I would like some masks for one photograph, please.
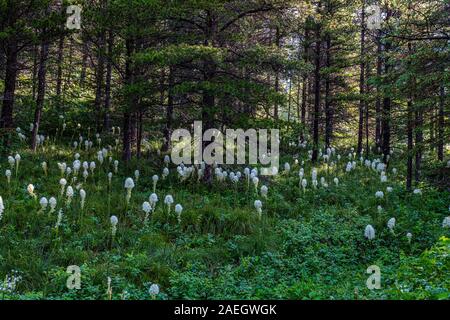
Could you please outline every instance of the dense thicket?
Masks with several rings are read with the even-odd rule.
[[[141,157],[147,140],[161,145],[163,151],[170,148],[170,135],[174,128],[189,127],[194,120],[203,120],[204,128],[245,127],[255,126],[255,119],[266,121],[265,126],[290,128],[287,138],[300,143],[306,140],[313,145],[312,159],[317,160],[320,147],[352,143],[359,153],[380,153],[387,162],[392,149],[404,151],[408,188],[422,179],[423,158],[444,161],[448,139],[448,70],[449,64],[448,1],[409,1],[332,0],[312,1],[297,0],[201,1],[115,0],[101,1],[1,0],[0,5],[0,88],[3,93],[1,105],[0,134],[6,151],[15,138],[15,127],[33,125],[30,148],[35,148],[37,134],[55,132],[58,115],[64,115],[70,131],[80,122],[94,132],[109,132],[113,126],[122,128],[123,159],[129,161],[133,154]],[[81,6],[81,29],[68,29],[65,24],[68,14],[65,9],[72,4]]]

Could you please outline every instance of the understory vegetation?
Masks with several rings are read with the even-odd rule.
[[[421,298],[445,299],[450,297],[449,276],[450,228],[442,222],[448,214],[449,194],[424,183],[416,193],[407,192],[403,183],[403,168],[393,152],[385,183],[380,180],[380,171],[355,157],[350,150],[330,151],[330,160],[313,165],[308,158],[307,150],[300,148],[295,155],[281,157],[289,164],[276,176],[247,181],[243,168],[223,167],[223,172],[242,171],[242,177],[236,182],[216,174],[211,185],[198,181],[198,170],[184,176],[174,166],[164,163],[164,156],[151,153],[150,159],[135,160],[126,165],[119,161],[116,173],[117,148],[103,149],[104,158],[96,153],[109,141],[114,142],[114,135],[98,139],[102,145],[73,148],[69,142],[47,140],[32,154],[19,144],[15,147],[21,158],[10,166],[6,160],[1,163],[2,171],[11,170],[10,184],[3,176],[0,190],[4,206],[0,229],[0,273],[13,277],[21,277],[14,290],[2,290],[3,298],[90,299],[151,299],[148,290],[151,283],[160,286],[159,299],[400,299]],[[66,270],[71,264],[81,267],[81,288],[70,290],[65,286],[69,275]],[[369,290],[365,284],[369,276],[365,270],[372,265],[380,266],[381,289]],[[153,207],[146,222],[142,205],[153,192],[153,175],[159,175],[155,190],[159,200]],[[179,218],[173,209],[169,212],[164,200],[168,194],[183,208]],[[85,162],[96,162],[96,167],[88,166],[86,178],[73,169]],[[132,177],[134,185],[128,205],[124,184],[127,177]],[[54,210],[47,206],[43,209],[39,199],[53,197],[58,201]],[[311,185],[313,166],[317,171],[317,179],[325,178],[326,184]],[[370,224],[375,229],[375,238],[370,240],[365,237],[365,227]],[[116,235],[112,237],[110,218],[114,214],[118,219]],[[302,167],[309,184],[303,191],[299,174]],[[256,199],[263,201],[261,218],[253,204]],[[393,217],[397,220],[393,228],[387,226],[388,220]],[[108,295],[108,276],[111,280],[112,295]],[[81,206],[81,189],[85,192],[85,204]],[[163,169],[167,166],[170,173],[163,179]],[[63,194],[60,178],[67,182]],[[347,172],[348,161],[356,167]],[[381,198],[375,196],[379,190],[385,195]],[[112,176],[110,185],[107,178],[110,171]],[[58,212],[62,212],[62,219],[58,222]],[[266,185],[267,195],[260,190]],[[73,187],[73,196],[66,190]],[[43,161],[48,165],[45,171],[42,166]],[[139,170],[138,180],[135,171]]]

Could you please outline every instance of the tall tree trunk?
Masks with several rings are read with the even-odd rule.
[[[365,44],[366,26],[365,11],[366,9],[365,0],[363,0],[362,3],[361,26],[360,49],[360,60],[361,58],[360,67],[360,72],[359,91],[360,95],[359,110],[358,140],[357,153],[360,154],[362,150],[363,138],[363,125],[364,121],[365,101]]]
[[[208,89],[204,89],[202,97],[202,113],[203,133],[209,129],[214,128],[215,94]],[[209,82],[213,79],[216,71],[216,67],[213,61],[206,60],[204,64],[204,81]],[[206,165],[204,172],[203,179],[208,183],[212,182],[212,165]],[[202,151],[208,146],[209,142],[203,140]]]
[[[39,51],[38,45],[34,45],[33,48],[33,59],[32,78],[32,99],[35,100],[36,98],[36,94],[37,88],[36,83],[38,67],[38,63]]]
[[[4,79],[5,74],[6,60],[6,56],[4,52],[4,50],[0,50],[0,79]],[[33,53],[34,56],[32,57],[35,57],[35,53]],[[2,46],[1,49],[3,49]]]
[[[376,121],[375,136],[375,144],[377,152],[379,152],[381,148],[382,137],[381,126],[381,95],[382,91],[379,85],[377,87],[377,94],[375,106],[375,111],[376,113],[375,117]],[[377,65],[376,69],[378,79],[382,76],[382,66],[383,62],[382,57],[382,53],[383,47],[382,49],[381,34],[381,30],[377,32],[376,42],[377,44]]]
[[[165,139],[163,147],[163,151],[168,151],[171,147],[171,137],[173,126],[173,110],[174,98],[173,94],[174,78],[174,68],[170,66],[168,77],[168,93],[166,113],[166,123],[164,131],[164,137]]]
[[[136,112],[132,112],[131,117],[131,146],[133,150],[133,146],[137,146],[138,128],[138,111],[134,111]],[[134,101],[137,101],[131,106],[134,106],[134,109],[139,108],[139,104],[137,103],[140,100],[136,98],[138,97],[134,98]],[[134,77],[136,76],[135,74]]]
[[[445,129],[444,116],[445,94],[445,89],[443,85],[440,88],[439,110],[438,115],[438,160],[443,162],[444,158],[444,131]]]
[[[310,81],[308,80],[308,76],[303,74],[302,89],[302,94],[301,115],[300,117],[302,126],[300,136],[300,141],[303,143],[305,139],[304,133],[306,126],[306,114],[307,104],[309,97],[308,98],[309,89],[308,91]],[[305,24],[305,35],[304,40],[303,53],[304,57],[303,58],[305,63],[308,63],[309,59],[309,55],[310,47],[309,43],[310,39],[310,31],[309,27]]]
[[[141,158],[141,153],[143,130],[143,119],[144,111],[139,108],[137,116],[137,129],[136,148],[136,154],[137,158]]]
[[[111,127],[110,118],[111,96],[111,92],[112,70],[112,66],[114,39],[113,31],[109,30],[108,41],[107,55],[106,72],[105,93],[104,110],[103,129],[108,133]]]
[[[365,133],[366,145],[366,149],[365,154],[366,152],[366,158],[368,158],[370,149],[369,144],[369,129],[370,125],[369,120],[370,115],[369,108],[369,102],[368,104],[366,100],[365,105]],[[366,62],[366,79],[369,79],[371,75],[371,67],[370,62]],[[366,81],[365,87],[365,91],[368,97],[371,93],[371,88],[370,86]]]
[[[436,105],[433,104],[429,113],[429,117],[428,117],[430,125],[429,131],[430,137],[430,141],[436,141],[436,136],[435,121],[438,117],[438,115],[436,113]],[[431,143],[430,146],[430,151],[433,152],[436,147],[437,150],[437,145],[433,143]]]
[[[278,71],[275,74],[275,88],[274,88],[277,93],[280,91],[280,75]],[[280,31],[279,27],[276,27],[275,40],[275,44],[279,49],[280,45],[280,41],[281,39],[280,35]],[[274,119],[278,119],[279,117],[279,106],[278,102],[276,102],[274,108]]]
[[[414,107],[413,103],[414,89],[411,89],[411,93],[410,91],[407,104],[407,166],[406,187],[409,192],[412,187],[413,165],[413,157],[414,149],[413,132],[414,128],[413,113],[414,113],[413,108]],[[408,42],[408,52],[411,56],[413,54],[412,49],[412,44]],[[414,86],[415,79],[410,83]]]
[[[391,99],[389,96],[385,96],[383,100],[382,121],[382,131],[383,135],[382,146],[384,158],[384,161],[387,162],[388,156],[390,153],[390,128],[391,106]]]
[[[67,87],[70,87],[72,79],[73,67],[73,61],[74,57],[73,53],[74,47],[74,43],[73,38],[69,38],[69,48],[68,61],[67,68],[66,79],[67,80],[63,81],[63,85],[61,94],[62,102],[63,100],[64,102],[66,93],[68,92]]]
[[[300,117],[302,126],[300,136],[300,141],[303,143],[305,139],[304,134],[306,126],[306,113],[308,97],[308,90],[309,84],[308,77],[304,75],[303,79],[302,88],[302,96],[301,111],[301,115]]]
[[[301,97],[302,93],[301,91],[301,87],[302,81],[301,83],[301,78],[300,75],[297,79],[297,95],[296,99],[297,113],[297,121],[300,122],[301,120]]]
[[[411,97],[410,97],[407,104],[407,160],[407,175],[406,184],[407,190],[411,190],[412,184],[413,162],[413,129],[414,125],[413,118],[413,102]]]
[[[214,94],[210,90],[206,89],[203,93],[202,104],[202,120],[204,125],[203,130],[205,131],[214,127],[214,120],[215,98]],[[214,63],[207,61],[205,68],[206,72],[205,73],[204,81],[208,82],[212,80],[214,76],[215,70],[216,69]]]
[[[97,58],[96,79],[96,91],[94,105],[94,109],[96,113],[96,122],[97,132],[101,132],[101,126],[102,120],[101,122],[102,107],[104,87],[104,71],[105,51],[104,53],[105,45],[105,32],[101,32],[99,36],[99,41]]]
[[[56,95],[57,107],[59,110],[61,103],[62,80],[62,76],[64,52],[64,41],[65,37],[63,33],[60,36],[58,46],[57,68],[57,76],[56,91]]]
[[[326,147],[330,147],[331,143],[332,135],[332,115],[333,115],[331,103],[331,74],[327,74],[325,84],[325,141]],[[331,65],[331,40],[330,35],[327,35],[326,44],[326,65],[328,69]]]
[[[292,97],[292,77],[290,77],[288,81],[289,81],[288,94],[288,110],[287,119],[289,125],[291,115],[291,111]]]
[[[86,74],[88,59],[88,47],[85,39],[83,39],[82,48],[82,60],[80,76],[80,86],[83,88],[86,80]]]
[[[391,147],[390,143],[391,135],[390,129],[391,115],[391,94],[390,89],[384,89],[388,91],[384,93],[382,111],[382,123],[381,127],[382,133],[382,146],[384,162],[386,163],[390,154]],[[390,68],[390,62],[386,56],[384,63],[385,68],[384,72],[387,77],[389,76]],[[386,39],[385,50],[385,54],[388,55],[391,48],[391,44],[389,39]],[[386,20],[389,21],[390,17],[391,17],[392,13],[391,9],[387,9],[387,16]]]
[[[0,128],[5,129],[11,129],[13,126],[13,110],[15,98],[16,81],[18,70],[17,60],[18,52],[18,47],[17,40],[13,36],[8,42],[6,50],[6,67],[4,85],[3,102],[1,115],[0,120]],[[6,138],[4,140],[5,145],[9,146],[9,138],[5,135]]]
[[[419,184],[421,177],[421,165],[422,161],[423,139],[423,111],[421,110],[416,110],[415,115],[415,145],[416,149],[415,156],[415,182]]]
[[[316,22],[315,31],[315,42],[316,40],[315,49],[315,54],[314,87],[314,99],[313,122],[313,144],[312,161],[315,162],[318,160],[319,140],[319,128],[320,104],[321,82],[321,29],[320,22]],[[317,11],[320,12],[321,2],[319,2]]]
[[[47,63],[49,47],[49,44],[47,40],[44,40],[41,45],[40,56],[40,61],[38,75],[38,87],[36,104],[34,118],[32,135],[31,140],[31,148],[35,153],[37,146],[37,137],[39,130],[42,112],[45,97],[46,83]]]
[[[131,159],[131,151],[132,129],[132,115],[131,111],[133,107],[133,103],[134,99],[132,96],[126,96],[126,108],[124,112],[123,119],[123,128],[122,132],[123,136],[123,148],[122,157],[124,161],[128,163]],[[125,85],[132,85],[134,81],[133,76],[133,72],[131,63],[132,55],[134,51],[134,41],[131,39],[126,39],[126,50],[125,73]],[[135,95],[132,92],[131,95]]]

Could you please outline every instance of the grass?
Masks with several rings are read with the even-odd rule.
[[[318,179],[325,177],[330,187],[313,189],[311,185],[311,164],[305,151],[300,153],[299,160],[305,160],[304,171],[309,184],[305,193],[299,187],[299,165],[294,163],[292,156],[284,155],[283,160],[291,163],[291,170],[272,178],[260,177],[259,186],[268,185],[268,199],[259,196],[251,184],[249,189],[243,177],[239,183],[213,181],[212,186],[199,183],[195,177],[180,183],[173,165],[168,177],[162,180],[163,156],[154,154],[148,159],[133,160],[127,167],[120,161],[118,174],[114,173],[110,189],[107,174],[115,170],[107,157],[101,166],[96,159],[97,145],[88,151],[69,147],[69,142],[49,141],[34,154],[22,145],[14,145],[22,158],[16,178],[14,168],[10,186],[3,175],[0,184],[0,193],[6,206],[0,225],[0,277],[10,276],[15,269],[21,277],[15,290],[3,290],[2,297],[6,299],[107,299],[107,277],[112,281],[112,299],[151,299],[147,289],[154,282],[162,288],[156,299],[450,299],[449,267],[450,231],[442,227],[442,221],[448,214],[449,194],[426,184],[421,185],[422,196],[406,192],[404,185],[403,168],[394,154],[386,184],[381,182],[378,173],[358,163],[357,169],[345,173],[346,155],[330,170],[323,164],[317,165]],[[80,173],[77,182],[71,184],[71,177],[66,178],[76,191],[69,207],[64,196],[60,197],[59,180],[62,176],[56,162],[65,162],[72,167],[75,152],[80,153],[80,161],[97,161],[97,166],[85,183]],[[159,200],[149,222],[145,225],[142,205],[153,191],[153,174],[160,176],[156,189]],[[381,270],[381,290],[370,290],[366,288],[367,268],[377,264]],[[69,290],[66,286],[68,275],[65,270],[71,265],[81,266],[81,289]],[[140,177],[132,191],[130,205],[125,202],[124,179],[134,176],[134,169],[140,169]],[[59,199],[55,213],[40,212],[39,198],[44,196]],[[377,237],[371,242],[363,237],[366,224],[374,225]],[[171,194],[175,201],[169,215],[163,201],[166,194]],[[117,235],[112,239],[110,215],[118,216]],[[260,221],[253,204],[257,198],[263,202],[263,213]],[[178,202],[184,207],[180,224],[173,209]],[[389,231],[386,224],[390,217],[396,217],[395,235]],[[87,192],[85,208],[81,210],[79,192],[80,187]],[[26,186],[31,183],[35,186],[36,200],[28,194]],[[64,212],[61,227],[55,228],[59,208]],[[5,157],[0,163],[1,173],[10,167]],[[45,160],[49,167],[47,177],[40,165]],[[377,200],[374,193],[381,189],[386,196]],[[396,176],[390,172],[396,164],[400,170]],[[114,160],[119,158],[116,149],[109,154]],[[407,231],[413,234],[411,243],[406,237]],[[333,182],[334,176],[340,178],[338,187]],[[385,192],[388,185],[394,189],[392,193]],[[377,205],[382,205],[382,212],[378,212]],[[244,168],[231,168],[242,172]]]

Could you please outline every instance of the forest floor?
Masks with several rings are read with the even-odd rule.
[[[108,144],[97,144],[94,137],[93,146],[86,151],[83,143],[76,149],[65,143],[47,140],[34,154],[23,144],[15,145],[12,157],[19,153],[21,160],[9,163],[5,157],[0,164],[1,176],[0,191],[4,208],[0,222],[0,276],[5,277],[5,282],[0,287],[0,298],[9,299],[309,299],[450,299],[450,226],[442,222],[449,214],[450,194],[424,182],[416,192],[405,191],[403,161],[394,153],[386,171],[387,181],[382,182],[380,169],[368,165],[349,150],[335,150],[327,163],[336,162],[332,168],[323,160],[313,166],[306,149],[283,153],[280,173],[276,176],[247,180],[243,167],[222,167],[222,173],[215,175],[212,186],[199,182],[195,171],[184,170],[184,180],[174,165],[168,164],[169,174],[163,179],[164,157],[156,154],[124,165],[115,146],[103,155],[103,164],[99,161],[97,152]],[[81,267],[80,289],[69,289],[67,268],[74,265]],[[369,289],[367,283],[372,274],[366,271],[372,265],[380,268],[380,289]],[[159,199],[146,221],[143,205],[154,191]],[[128,204],[124,185],[127,176],[135,181]],[[89,168],[87,178],[83,178],[83,161],[96,162],[95,169]],[[368,225],[374,226],[375,238],[370,240],[364,236]],[[43,201],[41,197],[57,199],[55,210]],[[318,187],[313,186],[311,177],[313,167],[317,169]],[[238,182],[229,181],[230,172],[242,172]],[[298,174],[302,167],[307,185],[304,191]],[[116,235],[112,236],[111,218],[117,216]],[[159,292],[153,295],[149,293],[150,284],[158,284]],[[73,171],[77,153],[81,166],[77,174]],[[262,201],[261,216],[255,208],[255,200]],[[166,195],[171,195],[174,201],[169,208],[165,203]],[[82,188],[87,196],[82,209],[80,194]],[[268,188],[267,196],[260,192],[263,184]],[[152,175],[159,175],[155,190]],[[10,183],[5,175],[5,170],[11,170]],[[61,179],[68,181],[62,194]],[[353,162],[352,170],[346,171],[348,161]],[[113,164],[117,158],[119,162],[116,173]],[[289,170],[283,169],[285,161],[290,164]],[[112,172],[111,185],[108,181],[108,172]],[[47,163],[47,173],[42,166],[42,161]],[[135,178],[135,170],[139,170],[139,179]]]

